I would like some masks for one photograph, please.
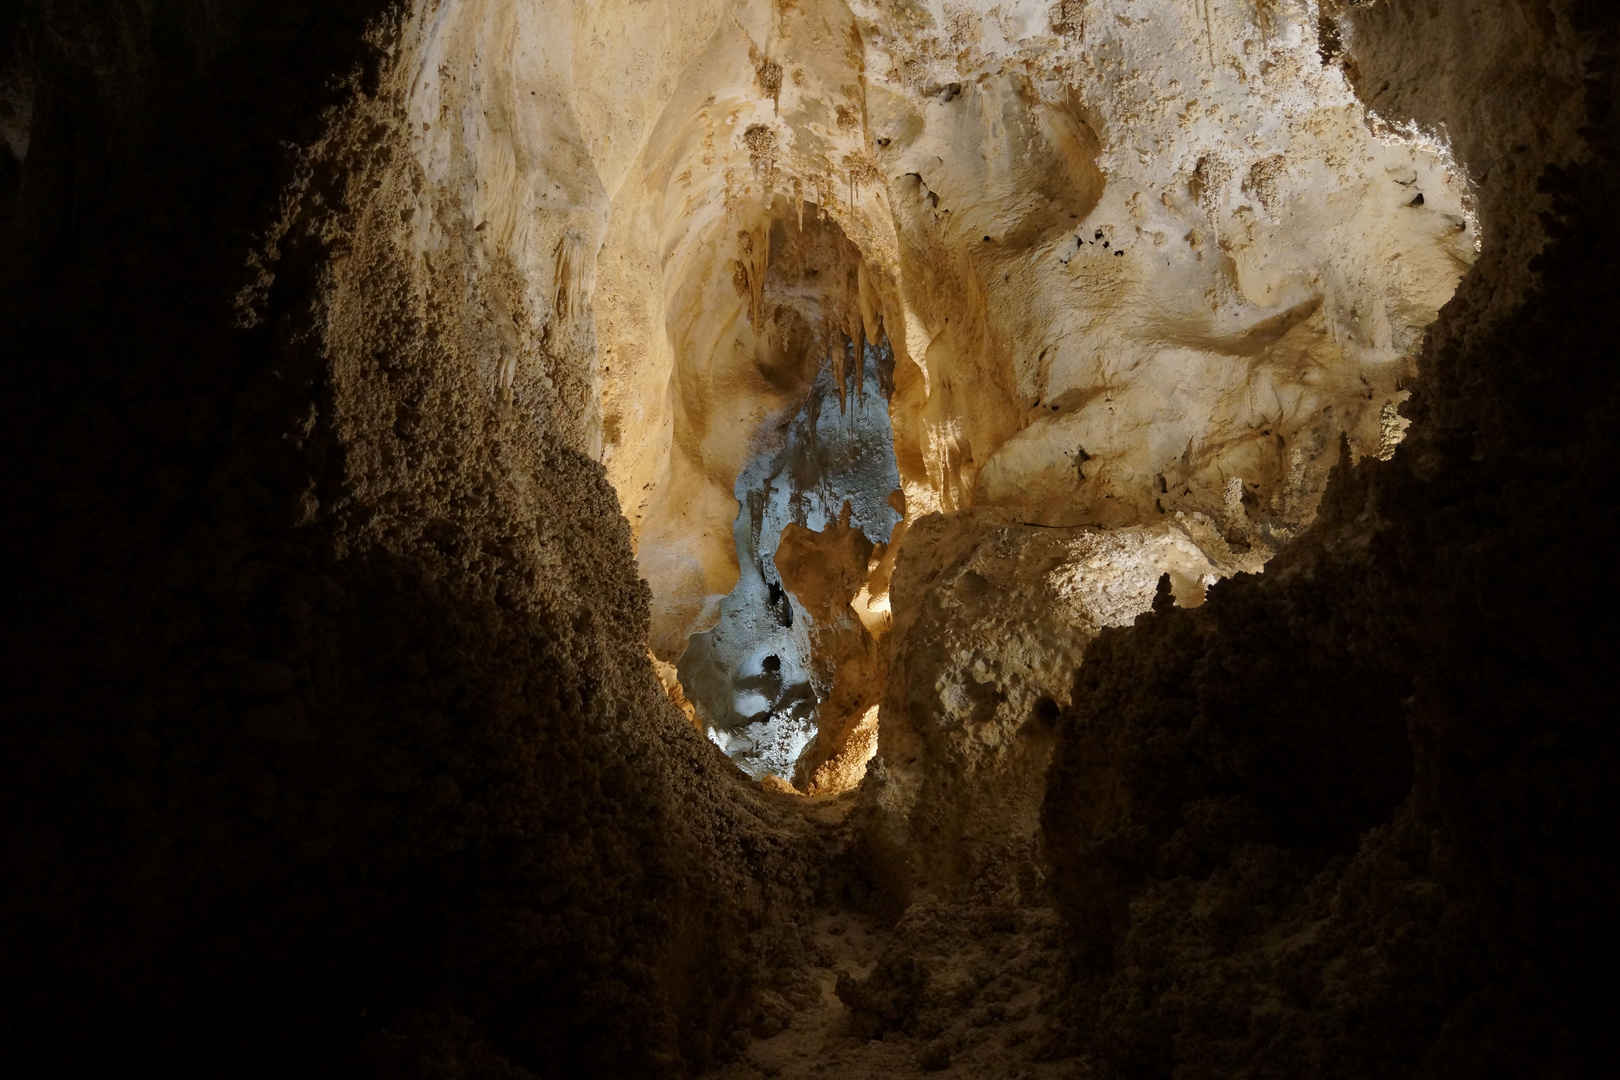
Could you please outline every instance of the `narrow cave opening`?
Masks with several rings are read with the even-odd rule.
[[[901,484],[888,409],[894,360],[891,344],[842,338],[842,356],[826,353],[798,409],[782,419],[768,420],[755,435],[756,451],[735,482],[739,510],[733,526],[739,573],[737,584],[721,603],[718,621],[710,630],[693,635],[677,667],[680,681],[709,739],[754,780],[772,777],[828,795],[857,783],[876,744],[868,738],[836,781],[815,779],[818,767],[845,752],[850,734],[876,705],[877,685],[852,686],[875,643],[856,606],[877,605],[870,583],[903,516],[894,507]]]

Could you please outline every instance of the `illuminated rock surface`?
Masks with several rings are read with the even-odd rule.
[[[881,671],[876,667],[875,642],[849,605],[864,586],[874,545],[885,545],[902,515],[892,505],[900,491],[887,412],[886,377],[892,373],[892,355],[868,344],[862,364],[824,362],[802,408],[780,434],[780,446],[762,446],[737,479],[739,513],[734,532],[741,579],[724,601],[716,628],[693,637],[678,667],[681,682],[715,743],[752,776],[791,779],[803,753],[824,726],[853,723],[873,705]],[[795,548],[794,535],[831,540],[805,551],[784,570],[776,561],[782,543]],[[846,661],[853,658],[870,670],[857,674]],[[857,681],[861,697],[846,699]],[[838,750],[844,740],[821,739]]]

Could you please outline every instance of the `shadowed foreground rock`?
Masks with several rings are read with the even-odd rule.
[[[429,275],[392,241],[390,189],[412,183],[382,77],[389,38],[362,36],[382,5],[31,6],[7,33],[36,89],[26,171],[4,223],[6,688],[0,759],[6,854],[1,882],[6,999],[0,1057],[64,1076],[151,1067],[168,1074],[409,1073],[417,1060],[496,1074],[660,1075],[690,1072],[730,1036],[725,1020],[765,949],[784,956],[776,926],[806,902],[818,856],[803,825],[762,803],[671,706],[647,663],[648,594],[632,570],[628,530],[601,467],[581,453],[565,406],[571,383],[528,365],[506,397],[489,393],[485,370],[500,354],[502,274],[453,235]],[[240,327],[244,252],[280,213],[279,260],[257,297],[252,327]]]
[[[1542,176],[1547,247],[1524,260],[1522,229],[1506,233],[1430,331],[1412,406],[1412,434],[1391,462],[1340,463],[1314,528],[1257,576],[1221,582],[1198,611],[1163,608],[1098,638],[1079,674],[1072,708],[1063,715],[1043,820],[1076,977],[1068,1003],[1074,1043],[1102,1076],[1601,1076],[1616,1068],[1617,997],[1605,986],[1618,958],[1610,941],[1620,815],[1607,788],[1620,770],[1605,656],[1616,642],[1616,596],[1606,540],[1620,523],[1613,494],[1592,479],[1615,473],[1620,395],[1613,358],[1620,270],[1613,52],[1586,83],[1588,156]],[[1537,173],[1498,168],[1481,195],[1488,208],[1527,195]],[[1368,14],[1371,38],[1401,19],[1391,8]],[[1465,109],[1457,127],[1480,127]]]

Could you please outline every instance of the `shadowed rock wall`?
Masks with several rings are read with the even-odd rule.
[[[1391,461],[1340,462],[1314,528],[1265,569],[1218,584],[1196,612],[1159,605],[1132,628],[1105,631],[1087,654],[1060,731],[1043,821],[1077,978],[1069,1017],[1099,1076],[1607,1076],[1618,1062],[1610,937],[1620,821],[1610,786],[1620,764],[1606,661],[1619,630],[1606,540],[1618,523],[1614,493],[1592,480],[1616,469],[1615,287],[1620,282],[1614,14],[1600,5],[1390,4],[1344,12],[1358,86],[1371,103],[1446,121],[1476,178],[1491,242],[1428,336],[1410,406],[1411,434]]]
[[[664,1075],[688,1071],[727,1040],[729,1017],[768,945],[776,961],[794,954],[775,926],[807,897],[817,844],[753,793],[668,702],[647,661],[648,593],[633,571],[629,531],[572,406],[590,384],[569,340],[537,335],[541,318],[517,269],[479,247],[480,218],[459,191],[426,178],[410,144],[395,63],[410,34],[382,4],[174,4],[30,5],[6,17],[1,48],[35,88],[27,152],[0,233],[0,323],[5,326],[6,665],[0,764],[5,843],[0,899],[3,1058],[59,1076],[154,1069],[167,1075],[416,1074],[467,1067],[493,1075]],[[411,244],[411,222],[431,223],[430,251]]]

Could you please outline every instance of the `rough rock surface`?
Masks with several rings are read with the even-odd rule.
[[[709,629],[737,579],[734,487],[764,431],[798,407],[823,355],[842,356],[844,339],[890,342],[895,360],[892,425],[908,516],[992,504],[1038,524],[1129,526],[1177,512],[1206,514],[1229,538],[1272,545],[1308,521],[1343,431],[1358,455],[1388,452],[1420,335],[1476,253],[1479,236],[1466,185],[1437,140],[1369,118],[1337,65],[1323,59],[1315,5],[1151,2],[954,4],[764,3],[686,4],[668,31],[673,5],[602,6],[577,28],[568,59],[537,92],[574,126],[555,132],[575,156],[596,162],[602,191],[575,200],[583,244],[567,295],[589,292],[600,359],[601,454],[638,538],[638,562],[654,593],[654,654],[673,663],[692,634]],[[526,95],[487,83],[454,92],[522,129]],[[794,238],[809,227],[827,257],[806,262]],[[528,23],[513,27],[518,52],[560,48],[528,40]],[[626,71],[626,79],[588,80],[598,70]]]
[[[0,1055],[40,1074],[491,1076],[1560,1076],[1617,1072],[1609,926],[1617,877],[1612,697],[1616,307],[1615,15],[1596,0],[917,2],[369,3],[24,2],[0,17],[0,327],[5,326],[6,675],[0,707]],[[863,690],[889,664],[877,758],[859,791],[814,799],[759,789],[702,737],[657,681],[737,583],[737,478],[846,344],[886,343],[896,357],[890,415],[907,519],[881,558],[840,527],[795,533],[772,554],[799,603],[822,612],[856,722],[827,761],[840,787],[873,734]],[[1206,585],[1281,549],[1264,573]]]
[[[462,1066],[487,1075],[673,1075],[690,1072],[728,1044],[730,1019],[770,957],[792,962],[790,922],[814,893],[820,861],[814,827],[751,787],[670,705],[646,658],[650,597],[633,572],[630,534],[583,423],[594,390],[565,298],[541,293],[489,235],[512,224],[470,161],[478,118],[413,111],[414,64],[455,66],[455,45],[367,5],[30,5],[5,39],[36,83],[21,185],[4,221],[0,320],[7,337],[5,719],[0,738],[6,864],[0,880],[5,998],[0,1057],[50,1076],[146,1071],[168,1075],[442,1074]]]
[[[1430,331],[1410,405],[1411,436],[1390,462],[1341,463],[1315,526],[1260,575],[1220,583],[1199,611],[1157,610],[1127,630],[1106,631],[1088,654],[1060,731],[1045,815],[1047,847],[1076,970],[1067,1023],[1095,1075],[1527,1076],[1604,1075],[1617,1068],[1615,997],[1601,988],[1617,959],[1605,928],[1617,883],[1615,800],[1605,792],[1620,761],[1600,654],[1613,646],[1617,597],[1590,538],[1615,527],[1615,500],[1586,482],[1615,469],[1614,414],[1620,395],[1605,343],[1614,337],[1616,265],[1616,21],[1608,9],[1390,5],[1347,11],[1343,26],[1372,99],[1416,103],[1458,133],[1457,154],[1480,175],[1482,216],[1499,224],[1463,290]],[[1458,65],[1420,61],[1429,42],[1452,42]],[[1524,139],[1503,157],[1497,118]],[[1534,93],[1540,120],[1528,123],[1517,109]],[[1464,94],[1453,80],[1492,73]]]
[[[717,734],[752,770],[778,773],[816,728],[809,706],[761,720],[758,659],[777,655],[785,686],[810,687],[817,664],[771,647],[761,626],[754,568],[770,559],[736,540],[750,517],[748,471],[769,454],[823,364],[882,340],[894,359],[890,417],[907,518],[980,506],[1038,526],[1130,528],[1184,513],[1213,521],[1220,541],[1272,550],[1309,521],[1343,433],[1357,455],[1388,455],[1405,424],[1398,414],[1422,332],[1479,250],[1473,198],[1439,137],[1370,115],[1323,43],[1315,5],[1131,0],[1083,5],[801,2],[710,4],[675,6],[604,7],[544,24],[570,27],[567,46],[531,38],[540,24],[489,12],[461,19],[509,36],[515,54],[554,57],[505,81],[421,80],[418,101],[481,111],[480,171],[516,170],[517,203],[492,208],[495,243],[568,304],[580,341],[600,358],[587,442],[606,464],[637,539],[639,566],[653,590],[652,652],[677,663],[695,636],[728,623],[687,666]],[[547,141],[582,173],[571,182],[522,147]],[[536,127],[528,92],[557,114],[550,128]],[[808,773],[841,748],[817,739]],[[551,267],[553,217],[569,219]],[[531,204],[550,215],[536,227],[516,207]],[[861,709],[828,718],[842,731]]]
[[[1039,812],[1057,708],[1068,703],[1073,674],[1093,636],[1105,626],[1127,623],[1151,602],[1161,574],[1172,571],[1189,603],[1199,603],[1206,585],[1242,566],[1207,520],[1182,515],[1172,524],[1104,530],[1042,527],[1006,520],[981,509],[952,516],[930,515],[911,525],[890,588],[895,623],[890,640],[892,658],[879,716],[879,755],[862,795],[876,867],[902,906],[920,892],[953,897],[983,895],[1007,904],[1039,901],[1045,862],[1039,854]],[[1205,552],[1219,549],[1226,558],[1214,564]]]

